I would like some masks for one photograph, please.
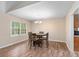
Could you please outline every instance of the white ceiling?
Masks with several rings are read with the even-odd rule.
[[[3,2],[0,2],[0,12],[5,12],[5,8],[6,10],[5,6],[5,2],[1,1]]]
[[[52,17],[53,18],[62,18],[66,16],[68,12],[71,8],[74,2],[71,2],[67,1],[69,2],[65,1],[43,1],[39,2],[35,1],[21,1],[23,2],[19,1],[7,1],[9,2],[5,2],[4,6],[5,6],[4,10],[5,8],[7,13],[8,11],[8,14],[18,17],[23,18],[29,20],[37,20],[44,19]]]
[[[0,1],[0,12],[4,12],[5,13],[18,9],[23,7],[26,6],[39,2],[40,1]]]
[[[27,6],[31,4],[33,4],[38,2],[40,1],[6,1],[6,12],[10,12],[11,11],[22,7]]]
[[[74,2],[69,2],[63,1],[65,2],[60,1],[62,2],[48,1],[50,2],[46,1],[48,2],[43,1],[43,2],[36,3],[31,5],[26,6],[22,8],[17,9],[13,11],[9,12],[9,14],[19,17],[30,20],[36,20],[45,19],[50,17],[57,18],[62,18],[66,16],[71,7],[73,3]]]

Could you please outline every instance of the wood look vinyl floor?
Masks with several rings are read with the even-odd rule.
[[[27,41],[24,42],[20,43],[6,48],[0,49],[0,57],[71,57],[70,53],[65,43],[61,42],[52,42],[54,41],[49,42],[49,47],[47,48],[45,47],[45,43],[42,48],[38,47],[36,47],[36,50],[33,46],[31,49],[29,49]],[[76,56],[79,56],[79,52],[75,52]]]

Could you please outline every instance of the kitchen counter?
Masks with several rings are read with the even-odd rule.
[[[79,35],[74,35],[74,37],[79,37]]]

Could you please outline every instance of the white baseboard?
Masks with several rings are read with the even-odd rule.
[[[62,42],[67,43],[65,41],[55,40],[48,40],[51,41]]]
[[[0,46],[0,49],[8,47],[21,42],[26,41],[26,39],[22,40],[20,40],[9,44],[2,46]]]

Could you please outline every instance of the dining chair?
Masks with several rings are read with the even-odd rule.
[[[36,40],[33,41],[33,45],[34,45],[36,49],[36,46],[41,47],[42,47],[42,39],[41,41],[39,37],[41,37],[35,33],[34,33],[32,34],[34,39]]]
[[[36,49],[36,44],[37,38],[36,33],[28,32],[29,40],[29,42],[28,42],[30,46],[30,50],[33,45]]]
[[[48,35],[50,34],[46,33],[47,34],[43,35],[42,40],[46,41],[46,47],[48,48],[49,45],[48,40]]]
[[[36,46],[36,44],[37,38],[36,33],[32,33],[32,34],[33,46],[37,47]]]
[[[30,50],[32,46],[32,32],[28,32],[28,38],[29,36],[28,42],[29,40],[28,44],[30,45]]]

